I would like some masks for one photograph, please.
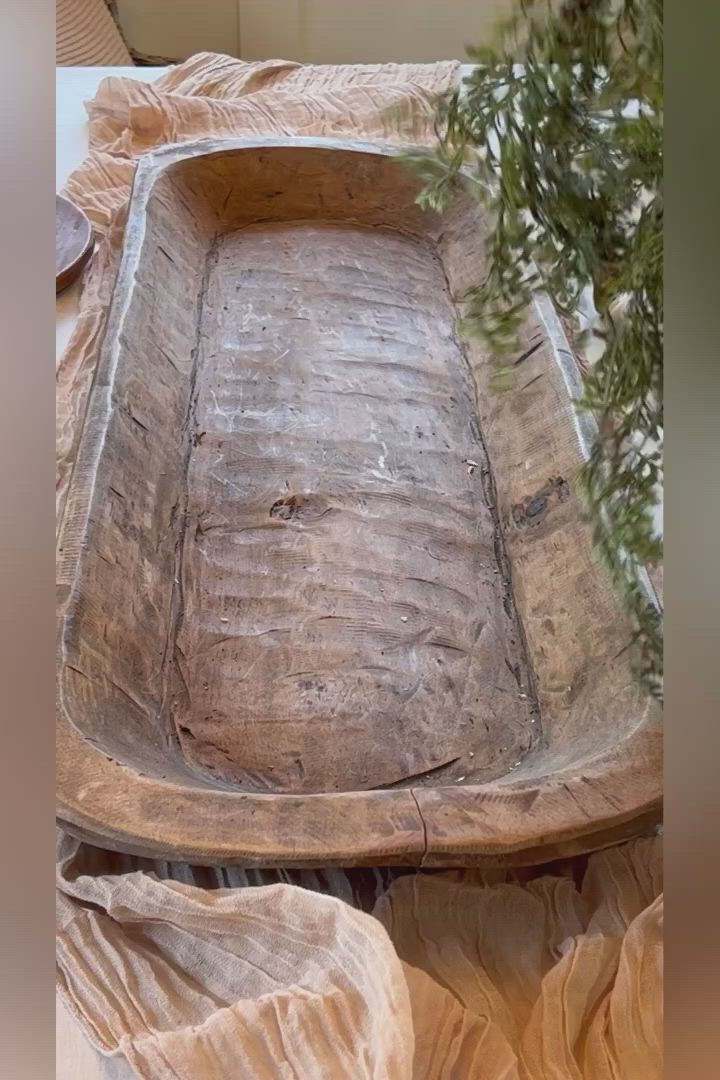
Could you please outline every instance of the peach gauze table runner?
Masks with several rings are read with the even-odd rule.
[[[297,1078],[304,1080],[575,1080],[658,1080],[661,1076],[662,891],[660,838],[642,839],[546,873],[408,872],[385,870],[276,871],[208,870],[115,855],[58,835],[57,972],[59,994],[95,1047],[127,1076],[189,1080]],[[134,166],[139,155],[160,145],[205,136],[266,134],[350,136],[395,142],[431,142],[434,97],[458,82],[459,64],[310,67],[282,61],[251,63],[203,53],[172,69],[152,85],[110,76],[89,104],[90,156],[68,179],[65,193],[89,215],[98,234],[98,251],[86,274],[78,324],[57,369],[57,513],[62,513],[117,265]]]

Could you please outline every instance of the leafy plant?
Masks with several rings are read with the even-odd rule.
[[[514,350],[533,293],[545,291],[565,317],[577,313],[582,297],[591,294],[596,314],[590,333],[602,344],[602,353],[586,370],[581,408],[597,418],[598,434],[580,481],[598,551],[622,597],[634,627],[634,644],[641,676],[651,693],[662,697],[662,618],[649,590],[644,567],[661,561],[662,543],[655,522],[662,476],[663,408],[663,255],[662,138],[663,112],[662,0],[570,0],[562,5],[519,0],[513,17],[501,25],[496,46],[468,51],[476,66],[459,91],[440,102],[436,119],[437,146],[407,158],[425,181],[420,202],[441,212],[458,188],[470,193],[489,207],[493,224],[488,244],[488,276],[467,294],[467,324],[486,339],[497,359],[497,385],[504,386],[512,366],[502,359]],[[578,349],[590,343],[582,336]]]

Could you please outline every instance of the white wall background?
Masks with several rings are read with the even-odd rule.
[[[413,62],[465,58],[465,45],[485,42],[497,19],[511,7],[510,0],[311,0],[115,0],[121,25],[129,46],[140,54],[178,60],[200,51],[218,51],[248,59],[288,59],[311,63],[382,62],[386,61]]]

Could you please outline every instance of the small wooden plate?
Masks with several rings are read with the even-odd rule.
[[[56,296],[79,278],[93,251],[94,239],[90,221],[82,211],[62,196],[56,196]]]

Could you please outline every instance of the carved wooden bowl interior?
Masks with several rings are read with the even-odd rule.
[[[658,816],[660,796],[659,712],[637,688],[628,661],[629,629],[593,556],[574,486],[592,431],[573,414],[578,377],[553,310],[541,298],[528,322],[511,393],[492,393],[490,359],[482,345],[458,332],[459,298],[483,276],[483,212],[472,200],[459,200],[442,220],[416,206],[417,182],[386,147],[298,139],[202,143],[169,148],[145,158],[138,167],[121,266],[60,538],[58,818],[71,832],[120,850],[204,863],[263,865],[526,863],[601,846],[645,828]]]

